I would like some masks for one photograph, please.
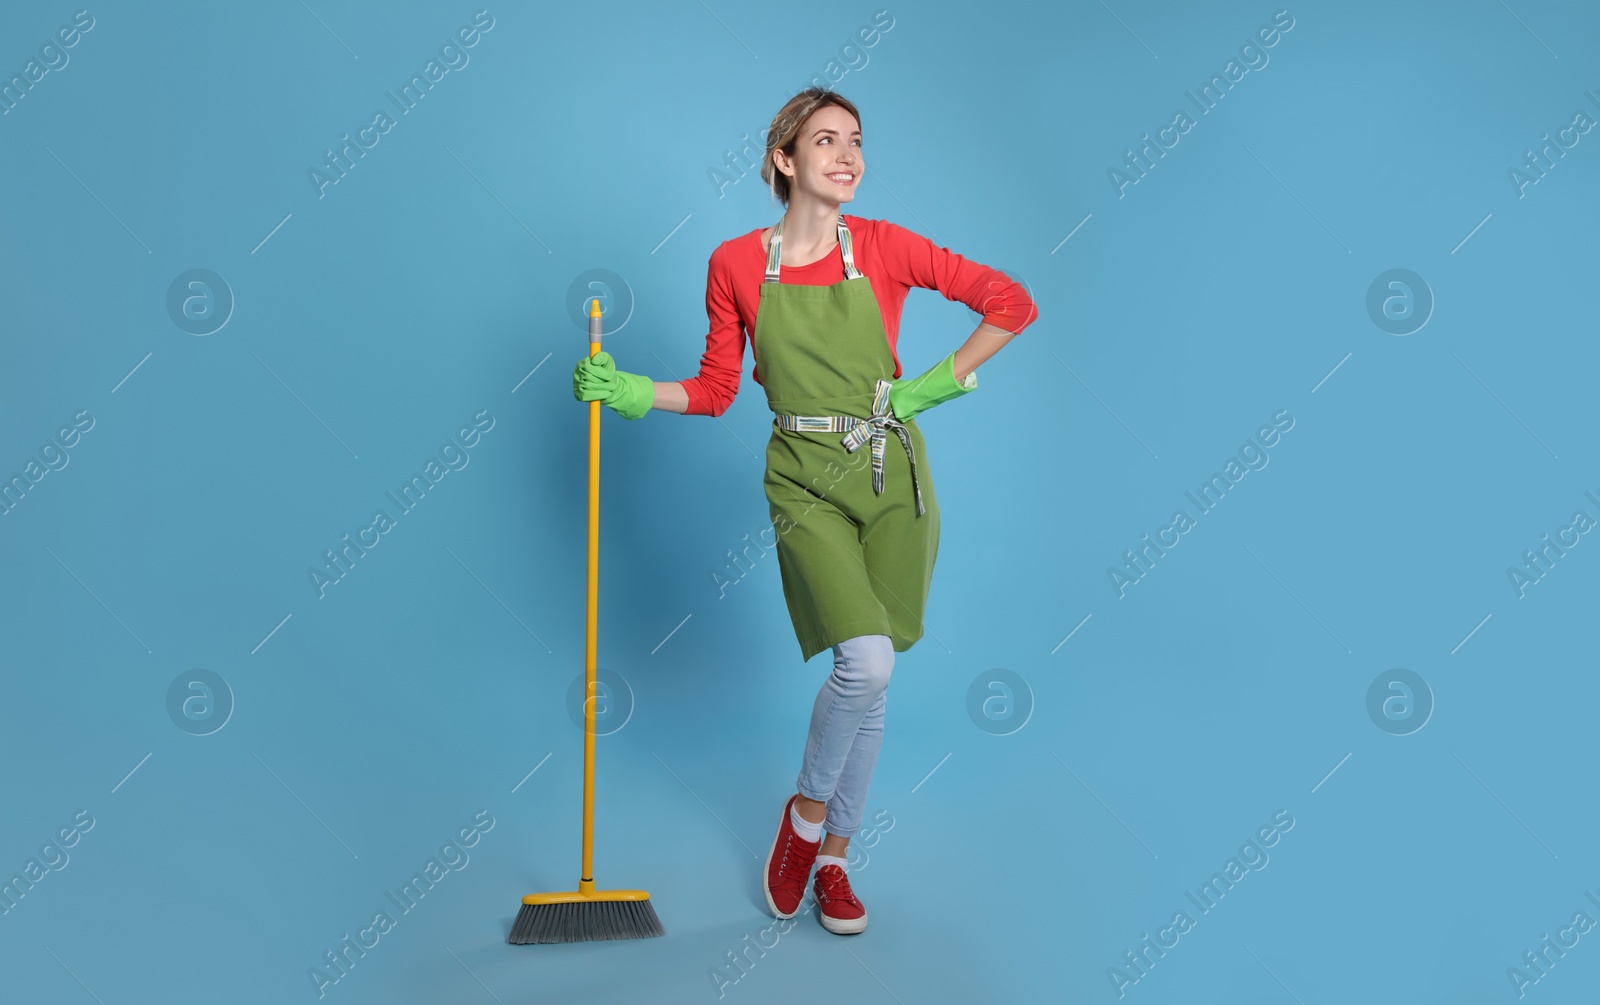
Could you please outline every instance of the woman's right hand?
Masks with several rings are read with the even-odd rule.
[[[598,400],[626,419],[638,419],[647,414],[654,404],[654,382],[645,376],[618,370],[611,355],[603,350],[577,361],[573,374],[573,389],[575,398],[580,401]]]

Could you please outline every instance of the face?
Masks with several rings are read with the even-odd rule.
[[[796,137],[795,155],[791,160],[780,150],[774,152],[775,165],[790,179],[790,202],[806,197],[827,203],[841,203],[851,201],[864,169],[859,125],[854,116],[839,106],[829,104],[812,113]]]

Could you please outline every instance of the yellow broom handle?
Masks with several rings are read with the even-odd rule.
[[[589,421],[589,449],[587,575],[584,728],[584,767],[582,845],[582,868],[578,892],[586,894],[595,892],[592,870],[595,727],[594,719],[597,685],[597,634],[600,428],[601,402],[597,399],[590,402]],[[591,300],[589,319],[591,357],[601,351],[599,301]]]

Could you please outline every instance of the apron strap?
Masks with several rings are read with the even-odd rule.
[[[774,415],[774,422],[780,428],[794,431],[847,432],[841,441],[847,452],[853,452],[865,444],[869,445],[874,492],[881,495],[884,490],[884,456],[887,430],[892,429],[901,441],[909,460],[918,517],[926,512],[920,491],[915,452],[906,426],[894,418],[889,399],[892,382],[880,378],[876,385],[871,416],[865,420],[850,416],[799,416],[779,413]]]
[[[853,245],[850,233],[842,213],[837,220],[838,240],[844,264],[846,281],[865,277],[856,267],[853,257]],[[783,221],[781,217],[774,229],[769,246],[764,282],[776,283],[780,281],[779,275]]]

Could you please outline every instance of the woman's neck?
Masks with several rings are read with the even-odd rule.
[[[840,215],[839,205],[805,197],[796,192],[784,215],[784,243],[786,250],[791,248],[797,253],[795,257],[813,261],[837,240],[837,221]]]

